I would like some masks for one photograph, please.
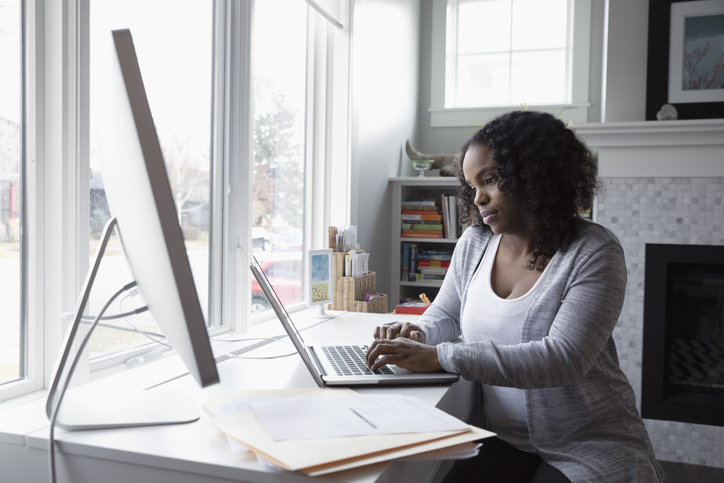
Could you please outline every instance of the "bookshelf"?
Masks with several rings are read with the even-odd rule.
[[[403,243],[414,243],[421,247],[431,250],[453,250],[458,238],[424,238],[402,237],[401,232],[402,215],[401,210],[404,201],[409,201],[425,199],[439,199],[443,195],[456,195],[459,182],[456,177],[433,177],[394,177],[389,179],[392,186],[392,218],[390,307],[394,307],[399,301],[409,297],[418,300],[419,294],[424,292],[432,301],[442,284],[442,280],[431,280],[403,281],[401,272],[402,264],[402,251]]]

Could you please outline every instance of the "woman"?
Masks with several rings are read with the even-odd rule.
[[[446,481],[597,481],[606,482],[663,481],[663,473],[654,455],[645,427],[636,409],[634,392],[620,368],[612,333],[624,302],[626,271],[623,251],[617,238],[608,229],[579,217],[579,209],[590,209],[597,186],[596,166],[590,152],[561,121],[546,113],[523,111],[506,113],[485,125],[462,147],[460,180],[461,222],[473,222],[457,243],[449,271],[437,297],[419,321],[377,328],[366,359],[372,370],[389,363],[414,371],[446,370],[481,384],[483,424],[499,436],[485,440],[478,458],[456,462]]]

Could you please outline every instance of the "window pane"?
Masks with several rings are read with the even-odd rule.
[[[253,249],[258,260],[274,285],[283,303],[302,302],[302,250],[305,207],[304,181],[305,177],[305,130],[307,15],[306,3],[298,0],[275,0],[255,3],[253,50],[254,66],[254,146],[252,227]],[[259,312],[270,308],[258,284],[253,279],[251,313]],[[283,32],[284,42],[279,42],[279,32]]]
[[[90,130],[90,158],[92,177],[90,190],[91,256],[94,251],[103,227],[109,216],[98,157],[94,114],[104,105],[93,86],[103,84],[106,73],[100,67],[105,63],[97,56],[108,55],[105,49],[93,49],[108,44],[104,41],[113,29],[129,28],[132,34],[144,82],[177,208],[200,301],[206,315],[208,303],[210,240],[210,165],[213,8],[213,2],[201,0],[92,0],[90,6],[90,73],[91,81]],[[150,316],[144,315],[108,323],[119,328],[99,327],[90,342],[92,357],[128,349],[149,341],[148,337],[133,331],[132,326],[157,334],[159,330]],[[118,243],[114,240],[114,245],[104,260],[90,300],[90,313],[95,314],[113,292],[130,279]],[[123,301],[118,309],[126,311],[144,304],[137,296]],[[117,126],[117,129],[135,130],[135,126]]]
[[[487,52],[506,51],[510,49],[510,19],[511,11],[510,0],[494,0],[474,3],[463,3],[459,6],[458,15],[458,50],[460,54],[480,52]]]
[[[567,0],[515,0],[513,4],[513,50],[557,48],[566,47],[568,17],[567,19]]]
[[[566,53],[561,49],[561,51],[518,53],[514,53],[512,57],[511,92],[511,104],[522,104],[561,103],[565,101]]]
[[[498,54],[463,56],[458,60],[457,91],[457,107],[468,107],[484,105],[507,105],[509,101],[509,54]]]
[[[23,259],[20,228],[22,215],[21,208],[22,185],[21,180],[21,94],[21,41],[22,37],[20,7],[20,0],[0,0],[0,85],[0,308],[0,384],[18,379],[23,376],[20,362],[26,348],[20,346],[24,342],[21,335],[24,325],[21,315],[21,266]]]

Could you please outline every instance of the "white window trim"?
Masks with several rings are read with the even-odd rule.
[[[20,316],[25,317],[24,333],[20,339],[25,338],[27,344],[23,363],[26,367],[26,377],[17,381],[4,384],[0,390],[0,401],[42,389],[44,387],[43,328],[28,321],[41,319],[44,308],[43,300],[44,234],[43,219],[44,207],[34,203],[27,203],[28,199],[36,199],[43,186],[43,153],[39,148],[42,144],[44,131],[41,125],[44,119],[42,97],[35,94],[43,91],[43,19],[34,2],[25,1],[20,20],[25,22],[24,35],[24,50],[25,82],[23,87],[25,96],[23,117],[21,124],[24,131],[25,143],[23,147],[25,162],[25,179],[22,221],[23,225],[22,252],[25,264],[23,274],[26,286],[22,287],[24,299]],[[40,258],[30,257],[28,253],[40,253]]]
[[[472,108],[445,108],[446,35],[447,31],[448,0],[433,0],[432,9],[431,91],[430,127],[459,127],[463,125],[476,126],[502,113],[522,107],[518,105]],[[588,121],[589,99],[589,54],[591,42],[591,0],[570,0],[573,4],[573,64],[571,71],[571,102],[564,104],[530,104],[527,108],[550,112],[555,115],[559,114],[562,119],[576,123],[584,123]]]

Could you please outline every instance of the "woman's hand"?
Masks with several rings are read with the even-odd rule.
[[[392,340],[401,337],[407,338],[421,343],[425,343],[425,335],[421,328],[408,322],[395,322],[389,325],[384,325],[376,328],[373,335],[375,340],[382,339]]]
[[[375,328],[375,340],[367,351],[366,362],[369,368],[373,371],[387,364],[392,364],[414,372],[433,372],[442,370],[437,354],[437,348],[424,344],[424,334],[420,328],[414,324],[398,322],[392,325]]]

